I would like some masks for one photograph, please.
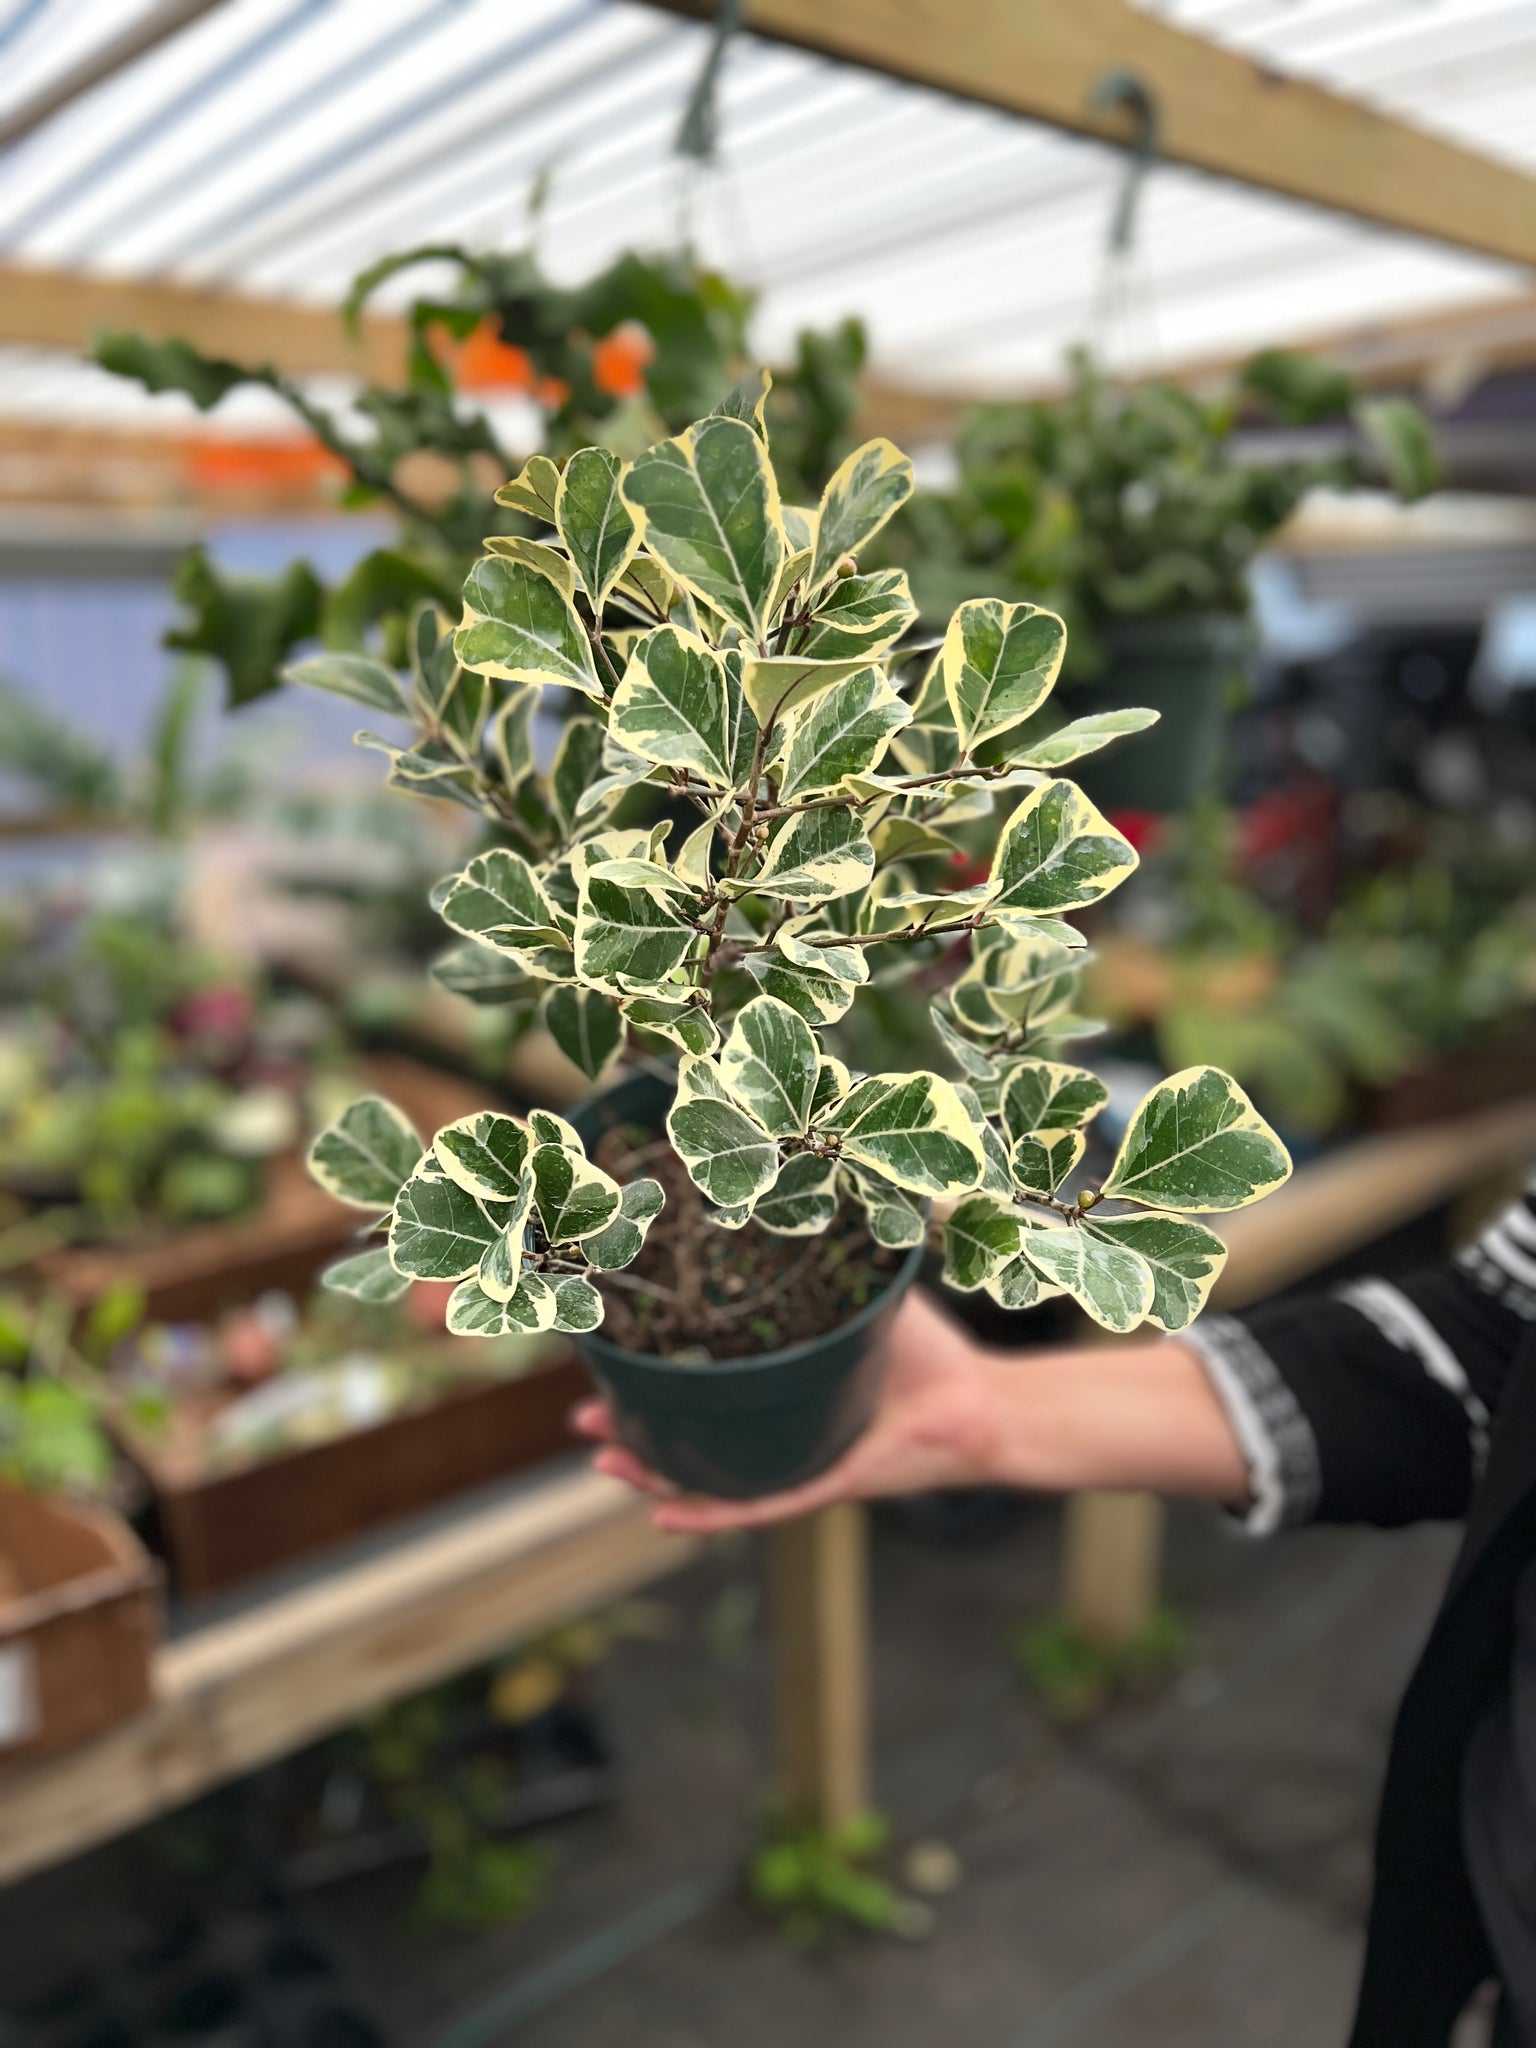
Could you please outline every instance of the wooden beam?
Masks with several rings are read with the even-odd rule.
[[[1064,1614],[1087,1640],[1107,1647],[1123,1647],[1143,1636],[1156,1615],[1159,1589],[1164,1511],[1162,1501],[1147,1492],[1089,1492],[1071,1496],[1066,1503],[1062,1603]]]
[[[629,1592],[690,1559],[697,1545],[653,1530],[647,1503],[608,1480],[581,1471],[513,1494],[233,1618],[195,1631],[158,1654],[153,1708],[86,1747],[0,1776],[0,1883],[62,1860],[352,1721],[376,1708]]]
[[[168,0],[119,35],[98,48],[62,76],[36,93],[0,122],[0,151],[9,148],[43,125],[50,118],[218,6],[224,0]]]
[[[181,336],[208,354],[254,364],[269,363],[294,375],[329,373],[361,376],[384,384],[404,382],[409,336],[403,319],[365,314],[355,344],[344,328],[336,307],[221,293],[193,287],[13,264],[0,266],[0,342],[84,353],[101,329],[131,329],[157,339]]]
[[[745,26],[761,35],[1105,141],[1129,140],[1128,115],[1094,113],[1094,94],[1108,71],[1130,72],[1157,103],[1162,159],[1523,266],[1536,265],[1536,179],[1320,86],[1290,77],[1117,0],[855,0],[746,0]],[[656,4],[697,18],[714,14],[713,0],[656,0]]]

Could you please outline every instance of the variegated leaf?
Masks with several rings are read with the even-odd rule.
[[[574,1243],[605,1230],[621,1213],[621,1192],[614,1180],[586,1158],[583,1151],[561,1143],[538,1144],[531,1155],[537,1210],[547,1238],[553,1246]]]
[[[600,1327],[604,1316],[602,1297],[590,1281],[580,1276],[569,1276],[555,1282],[556,1307],[552,1327],[556,1332],[568,1334],[585,1334]]]
[[[1185,1217],[1145,1212],[1110,1217],[1092,1216],[1081,1227],[1094,1235],[1128,1247],[1144,1260],[1153,1275],[1154,1301],[1147,1318],[1167,1333],[1184,1328],[1199,1314],[1226,1261],[1227,1248],[1212,1230]]]
[[[941,656],[941,673],[962,755],[967,757],[978,744],[1012,728],[1035,711],[1049,694],[1059,674],[1066,643],[1065,625],[1057,615],[1030,604],[1009,604],[997,599],[978,599],[960,605],[949,624]]]
[[[478,1271],[479,1284],[494,1300],[507,1301],[516,1292],[522,1272],[528,1222],[534,1199],[535,1187],[532,1171],[524,1168],[517,1194],[504,1209],[495,1211],[501,1226],[499,1235],[482,1257]]]
[[[663,766],[691,770],[719,789],[732,788],[735,739],[724,662],[704,641],[669,624],[646,635],[636,645],[612,700],[609,729],[614,739],[635,755]]]
[[[422,1156],[423,1146],[419,1135],[401,1111],[379,1096],[366,1096],[350,1104],[340,1118],[316,1137],[307,1156],[310,1173],[327,1192],[351,1206],[372,1210],[389,1209]]]
[[[766,632],[771,601],[788,547],[776,483],[763,441],[753,426],[735,418],[706,418],[679,437],[658,444],[636,459],[623,480],[623,496],[640,525],[643,542],[683,585],[756,643]]]
[[[433,1139],[432,1151],[441,1170],[475,1197],[495,1201],[516,1201],[521,1191],[530,1148],[528,1128],[516,1118],[488,1110],[443,1126]]]
[[[1008,1155],[1008,1166],[1013,1184],[1023,1193],[1054,1197],[1067,1177],[1079,1164],[1085,1149],[1085,1136],[1078,1130],[1048,1130],[1020,1135],[1013,1143]]]
[[[1072,721],[1038,740],[1023,742],[1020,751],[1020,765],[1032,769],[1053,770],[1098,751],[1117,738],[1147,729],[1158,721],[1160,714],[1154,710],[1125,708],[1091,715]]]
[[[698,1188],[721,1208],[751,1207],[773,1184],[778,1172],[778,1145],[762,1124],[731,1097],[712,1062],[686,1054],[679,1065],[678,1092],[666,1119],[669,1138]]]
[[[550,945],[563,946],[565,942],[550,902],[535,872],[523,857],[504,848],[494,848],[470,861],[454,880],[441,901],[440,914],[449,926],[468,938],[515,953]]]
[[[1001,1119],[1011,1141],[1027,1134],[1074,1130],[1092,1120],[1108,1102],[1108,1091],[1101,1079],[1087,1070],[1040,1060],[1024,1060],[1012,1066],[1001,1100]]]
[[[321,689],[387,714],[404,715],[408,708],[396,673],[379,660],[363,654],[337,652],[286,665],[280,671],[283,682]]]
[[[513,956],[474,941],[465,941],[449,949],[432,964],[431,974],[443,987],[475,1003],[485,1005],[534,1004],[542,991],[527,975]]]
[[[1152,1271],[1134,1249],[1088,1233],[1079,1225],[1033,1230],[1023,1244],[1023,1256],[1053,1284],[1071,1296],[1098,1325],[1123,1335],[1145,1321],[1153,1305],[1155,1292]]]
[[[945,1260],[942,1275],[943,1283],[961,1292],[977,1292],[1018,1255],[1025,1225],[1009,1204],[982,1193],[963,1200],[944,1223]]]
[[[854,556],[879,531],[914,490],[911,461],[888,440],[876,438],[850,454],[829,480],[821,501],[810,585],[815,590],[833,574],[844,555]]]
[[[1212,1067],[1193,1067],[1177,1073],[1151,1091],[1135,1113],[1102,1192],[1148,1206],[1182,1212],[1220,1212],[1242,1207],[1273,1191],[1289,1177],[1292,1165],[1286,1149],[1233,1078]]]
[[[1011,815],[1001,834],[990,877],[999,887],[993,911],[1014,909],[1034,915],[1054,913],[1094,903],[1119,885],[1138,865],[1135,851],[1073,782],[1055,779],[1030,792]]]
[[[707,1008],[680,1000],[675,1001],[665,997],[633,996],[625,999],[621,1006],[623,1014],[635,1029],[657,1035],[682,1050],[700,1054],[714,1052],[719,1042],[718,1030]]]
[[[719,1070],[728,1092],[776,1138],[805,1133],[818,1073],[818,1042],[804,1018],[792,1007],[766,994],[755,998],[738,1013],[720,1056]]]
[[[564,841],[569,842],[580,831],[591,832],[618,794],[588,803],[586,799],[600,777],[607,731],[601,721],[583,716],[567,719],[549,774],[549,797]]]
[[[733,893],[758,893],[801,902],[824,902],[865,888],[874,870],[874,852],[856,815],[843,807],[831,807],[804,812],[789,819],[771,844],[762,870],[754,877],[732,886]]]
[[[923,1200],[877,1173],[861,1168],[847,1167],[843,1177],[865,1213],[867,1224],[876,1243],[886,1249],[908,1250],[923,1242],[927,1226]]]
[[[819,597],[810,623],[797,638],[796,653],[818,660],[836,660],[862,655],[868,659],[884,653],[915,620],[917,613],[905,570],[886,569],[832,581]]]
[[[623,466],[618,457],[601,447],[580,448],[569,459],[561,477],[556,500],[556,524],[595,613],[599,614],[611,589],[627,569],[639,545],[638,528],[619,491]]]
[[[522,512],[551,526],[555,525],[560,473],[557,465],[548,455],[536,454],[528,459],[519,475],[500,487],[495,494],[495,503]]]
[[[913,1074],[881,1074],[859,1082],[825,1119],[826,1127],[838,1136],[843,1156],[916,1193],[937,1196],[960,1194],[977,1186],[984,1172],[984,1157],[965,1110],[952,1085],[935,1075],[921,1072]]]
[[[477,1273],[482,1258],[501,1233],[501,1222],[474,1196],[444,1173],[433,1157],[410,1178],[397,1196],[389,1233],[389,1251],[396,1270],[415,1280],[445,1281],[463,1280]]]
[[[765,992],[797,1011],[811,1025],[820,1029],[839,1020],[851,1006],[857,990],[852,982],[829,973],[820,964],[806,965],[790,960],[777,951],[748,956],[746,964]]]
[[[621,994],[635,992],[629,984],[658,988],[685,958],[697,935],[693,927],[649,889],[627,889],[597,875],[583,880],[575,932],[575,961],[578,978]]]
[[[823,909],[787,920],[775,935],[774,944],[785,960],[809,972],[827,975],[853,989],[869,981],[869,967],[866,948],[840,942],[848,933],[839,925],[835,930],[830,922],[834,913],[852,900],[839,898]]]
[[[910,709],[891,687],[882,670],[872,666],[860,670],[799,707],[786,720],[782,747],[779,800],[784,803],[836,789],[848,776],[872,771],[884,754],[891,734],[910,720]]]
[[[644,1178],[622,1185],[619,1214],[605,1228],[582,1241],[582,1254],[595,1270],[616,1270],[629,1266],[640,1253],[650,1224],[663,1209],[665,1198],[660,1184],[653,1179]]]
[[[395,1271],[386,1246],[377,1245],[337,1261],[324,1270],[320,1284],[329,1291],[343,1293],[370,1304],[388,1304],[403,1298],[411,1283],[408,1277]]]
[[[768,394],[772,387],[772,375],[766,368],[758,367],[741,380],[711,410],[710,417],[725,417],[745,421],[766,444],[767,432],[765,409]]]
[[[571,603],[557,582],[525,561],[487,555],[474,565],[464,587],[464,614],[453,644],[463,667],[512,682],[567,686],[599,699],[606,695],[597,675],[590,640]]]
[[[784,1236],[809,1236],[825,1230],[835,1217],[838,1205],[836,1161],[803,1152],[788,1159],[781,1167],[772,1188],[758,1200],[751,1219],[774,1234]]]
[[[869,665],[867,655],[858,654],[833,660],[810,659],[802,655],[761,656],[749,650],[742,653],[742,692],[759,728],[769,726],[795,708]]]
[[[513,1295],[503,1302],[487,1294],[476,1279],[466,1278],[450,1295],[446,1327],[451,1334],[480,1336],[490,1338],[547,1331],[555,1327],[558,1303],[556,1290],[540,1273],[525,1270]]]

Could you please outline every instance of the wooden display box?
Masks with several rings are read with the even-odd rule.
[[[255,1212],[237,1221],[200,1225],[146,1245],[67,1247],[42,1255],[32,1270],[81,1313],[113,1284],[128,1283],[144,1291],[149,1318],[159,1321],[203,1320],[273,1287],[301,1293],[352,1240],[362,1218],[312,1181],[300,1152],[270,1161],[263,1200]],[[497,1104],[495,1091],[405,1057],[371,1055],[361,1067],[366,1087],[397,1102],[426,1138],[443,1124]]]
[[[0,1766],[36,1758],[86,1741],[148,1706],[152,1697],[151,1658],[157,1634],[158,1573],[131,1530],[110,1511],[0,1486]]]
[[[153,1487],[160,1527],[176,1590],[184,1599],[198,1599],[575,1448],[567,1414],[591,1385],[574,1356],[556,1339],[549,1355],[521,1376],[477,1382],[350,1434],[235,1466],[209,1470],[197,1451],[197,1416],[185,1417],[179,1443],[147,1438],[120,1424],[118,1435]]]

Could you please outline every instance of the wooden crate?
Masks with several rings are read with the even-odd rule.
[[[174,1587],[183,1598],[198,1599],[575,1448],[566,1417],[591,1384],[573,1355],[556,1340],[549,1356],[519,1377],[480,1381],[348,1435],[231,1468],[208,1470],[190,1447],[162,1443],[120,1424],[118,1435],[151,1484]]]
[[[112,1511],[0,1486],[0,1766],[28,1761],[84,1742],[148,1706],[152,1698],[151,1660],[157,1633],[158,1575],[142,1546]]]
[[[109,1247],[67,1247],[42,1255],[32,1270],[77,1311],[83,1311],[113,1284],[126,1282],[143,1290],[152,1320],[198,1321],[274,1287],[301,1293],[351,1241],[362,1217],[330,1196],[310,1178],[301,1153],[276,1157],[269,1165],[263,1199],[254,1214],[236,1221],[197,1226],[155,1243]],[[379,1053],[361,1063],[365,1086],[397,1102],[427,1138],[444,1123],[498,1104],[494,1090],[407,1058]]]

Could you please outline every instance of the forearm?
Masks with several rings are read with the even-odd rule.
[[[1247,1464],[1227,1416],[1197,1356],[1175,1339],[1059,1351],[983,1354],[979,1372],[985,1395],[972,1444],[984,1482],[1048,1491],[1141,1489],[1241,1506],[1249,1495]]]

